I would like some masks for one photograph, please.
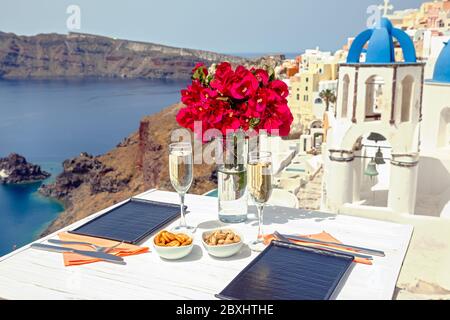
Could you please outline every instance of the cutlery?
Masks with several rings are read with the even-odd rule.
[[[290,243],[291,241],[287,238],[281,234],[277,231],[275,231],[274,234],[275,237],[279,239],[277,240],[283,241],[281,242],[286,242]]]
[[[124,243],[123,241],[113,246],[109,247],[104,247],[93,244],[86,242],[68,241],[64,241],[56,239],[49,239],[48,242],[53,244],[66,245],[80,245],[89,246],[98,252],[102,252],[107,253]]]
[[[305,247],[309,247],[311,248],[318,249],[335,253],[349,255],[353,256],[356,258],[366,259],[369,260],[373,260],[373,257],[366,255],[353,252],[346,251],[333,248],[327,247],[323,245],[305,245]],[[273,233],[277,239],[283,242],[292,243],[293,243],[291,240],[277,232]]]
[[[45,251],[63,253],[74,253],[92,258],[100,259],[109,262],[117,264],[126,265],[125,261],[120,257],[102,252],[98,252],[78,250],[69,248],[49,245],[43,244],[31,244],[31,248]]]
[[[332,242],[317,240],[299,236],[291,235],[284,235],[284,237],[294,240],[296,240],[308,243],[312,243],[322,245],[331,245],[340,247],[344,249],[349,249],[356,250],[359,252],[372,255],[381,257],[385,257],[385,253],[383,251],[366,248],[355,246],[340,243]]]

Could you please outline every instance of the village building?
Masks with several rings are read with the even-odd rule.
[[[328,130],[324,156],[323,209],[331,212],[353,214],[372,212],[378,214],[418,214],[438,217],[450,215],[450,114],[450,45],[445,47],[436,64],[433,80],[425,81],[425,63],[417,61],[414,43],[406,32],[393,26],[389,19],[383,18],[378,26],[363,32],[355,38],[349,51],[347,62],[340,65],[336,118],[330,111],[326,115],[331,119],[332,127]],[[399,43],[403,59],[399,61],[395,51],[395,41]],[[365,47],[365,61],[360,60]]]
[[[298,73],[285,80],[289,87],[290,94],[288,98],[288,104],[293,114],[294,118],[293,129],[297,132],[307,133],[313,123],[318,120],[322,120],[322,116],[325,109],[325,104],[319,96],[320,92],[325,88],[336,89],[337,85],[337,69],[339,56],[332,55],[330,52],[323,52],[318,49],[308,50],[297,60],[299,64]]]
[[[385,13],[387,18],[389,18],[394,25],[403,30],[416,30],[423,29],[435,31],[445,31],[450,29],[450,0],[443,0],[439,1],[432,1],[423,3],[419,9],[411,9],[395,11],[391,14]],[[389,0],[385,0],[385,4],[392,10],[393,6],[389,4]]]

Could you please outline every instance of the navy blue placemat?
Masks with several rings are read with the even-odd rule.
[[[132,198],[127,202],[111,210],[70,232],[71,233],[101,238],[118,241],[123,241],[135,245],[153,233],[180,216],[180,206],[172,204],[162,203]]]
[[[228,300],[329,300],[340,281],[351,265],[354,259],[352,255],[343,255],[283,242],[274,241],[237,276],[217,297]]]

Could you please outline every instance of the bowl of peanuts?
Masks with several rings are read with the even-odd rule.
[[[170,232],[165,230],[160,232],[154,237],[152,242],[155,250],[161,258],[169,260],[176,260],[184,258],[192,252],[194,246],[193,241],[193,235],[186,233],[180,233]]]
[[[225,258],[230,257],[238,253],[241,249],[243,245],[243,238],[241,234],[237,232],[230,229],[217,229],[219,230],[207,231],[203,233],[202,238],[203,245],[207,251],[210,255],[219,258]]]

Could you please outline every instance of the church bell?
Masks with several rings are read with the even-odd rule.
[[[370,178],[375,177],[379,175],[379,173],[377,169],[377,164],[373,158],[369,163],[364,173],[367,176],[372,177]]]
[[[384,160],[384,156],[381,150],[381,148],[378,148],[378,150],[375,156],[375,163],[378,165],[382,165],[386,163]]]
[[[386,141],[386,139],[383,135],[376,133],[372,132],[367,139],[367,140],[371,141],[375,141],[373,142],[377,143],[381,141]]]

